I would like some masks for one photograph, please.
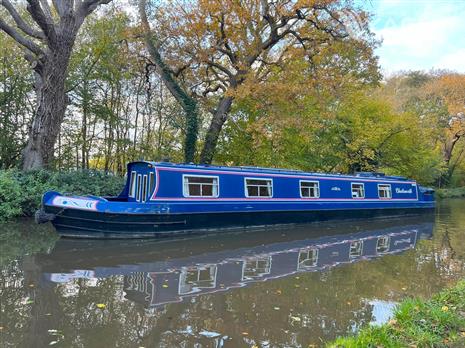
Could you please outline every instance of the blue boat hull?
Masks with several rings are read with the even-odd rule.
[[[302,224],[332,220],[341,220],[362,219],[393,216],[407,216],[426,213],[430,214],[434,207],[430,205],[389,208],[357,209],[298,210],[286,211],[215,212],[166,214],[134,213],[130,214],[93,211],[87,211],[76,209],[62,209],[51,206],[45,206],[45,212],[54,215],[53,224],[60,235],[64,237],[81,238],[113,239],[122,238],[154,238],[179,235],[213,233],[246,229],[254,229],[264,227],[288,224]]]

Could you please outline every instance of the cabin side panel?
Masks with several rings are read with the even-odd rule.
[[[417,190],[416,183],[388,180],[379,180],[356,178],[332,178],[312,176],[287,176],[265,175],[261,173],[228,173],[205,170],[187,171],[171,170],[167,168],[157,168],[157,185],[152,198],[187,199],[201,199],[268,200],[284,199],[321,200],[353,200],[374,199],[417,200]],[[214,182],[217,187],[214,195],[188,197],[186,183],[188,178],[210,178],[212,183]],[[271,195],[256,197],[247,196],[247,182],[266,182],[271,183]],[[312,191],[312,195],[302,196],[301,186],[308,184],[316,184],[317,194]]]

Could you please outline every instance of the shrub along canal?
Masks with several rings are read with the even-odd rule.
[[[179,240],[110,241],[60,240],[49,225],[36,225],[29,219],[0,225],[1,253],[0,304],[0,342],[3,347],[42,347],[51,345],[68,347],[296,347],[321,346],[339,336],[351,334],[363,326],[389,321],[395,303],[407,297],[417,296],[426,298],[465,277],[465,200],[440,200],[435,215],[355,222],[327,223],[303,226],[290,226],[251,232],[195,237]]]

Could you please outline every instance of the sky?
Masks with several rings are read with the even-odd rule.
[[[389,75],[397,71],[406,70],[418,70],[445,69],[465,73],[465,0],[362,0],[364,8],[374,15],[372,21],[371,28],[378,38],[383,40],[381,47],[377,49],[376,53],[380,58],[380,64],[384,74]]]

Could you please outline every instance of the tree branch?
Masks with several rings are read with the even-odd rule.
[[[20,29],[26,34],[37,39],[45,39],[45,36],[40,32],[32,29],[21,17],[9,0],[2,0],[2,4],[4,8],[8,11],[15,22],[18,28]]]
[[[52,46],[56,44],[57,40],[55,28],[54,23],[49,21],[45,15],[42,9],[38,0],[27,0],[28,4],[27,9],[31,16],[38,25],[42,30],[46,37],[47,42]]]
[[[0,29],[1,29],[18,43],[20,44],[36,55],[40,56],[44,55],[44,53],[40,47],[32,41],[26,38],[21,35],[12,27],[7,24],[0,18]]]
[[[82,2],[81,8],[84,12],[85,16],[86,16],[93,12],[99,5],[106,4],[110,3],[112,0],[86,0]]]

